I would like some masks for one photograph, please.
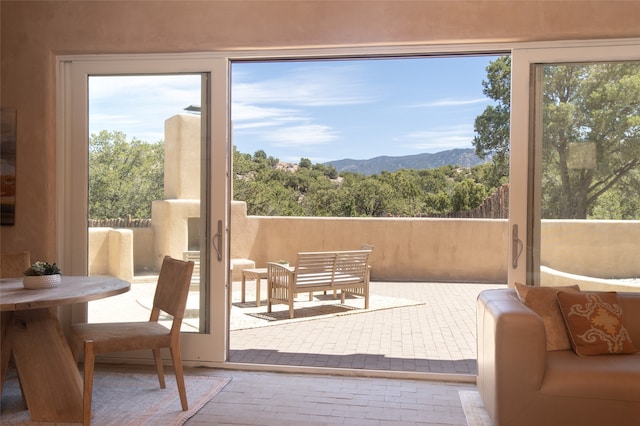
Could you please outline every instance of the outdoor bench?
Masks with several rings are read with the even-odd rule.
[[[267,310],[271,313],[272,303],[288,304],[290,318],[294,318],[294,312],[293,305],[296,295],[300,293],[309,293],[309,301],[313,299],[313,293],[317,291],[340,291],[342,304],[346,295],[355,295],[364,297],[364,309],[369,309],[369,274],[368,261],[371,250],[352,250],[348,251],[306,252],[298,252],[297,261],[294,267],[273,262],[267,263],[267,285],[268,297]]]

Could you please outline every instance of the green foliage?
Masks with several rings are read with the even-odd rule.
[[[508,177],[509,161],[510,127],[511,56],[503,56],[488,64],[487,69],[487,80],[483,80],[483,93],[495,101],[496,105],[488,105],[484,112],[476,118],[474,125],[475,136],[473,142],[477,156],[483,159],[491,157],[493,161],[493,167],[488,170],[490,179],[496,184]]]
[[[640,63],[632,63],[557,65],[544,67],[542,182],[544,195],[542,207],[543,218],[583,219],[589,217],[605,219],[625,218],[639,220],[637,179],[640,168]],[[591,164],[575,163],[579,152],[586,152]]]
[[[297,166],[273,163],[264,151],[258,151],[253,156],[239,152],[234,148],[234,171],[233,194],[234,199],[247,202],[248,215],[275,216],[374,217],[399,216],[422,216],[445,213],[454,209],[465,210],[477,207],[498,186],[493,186],[484,181],[489,165],[478,166],[471,169],[448,166],[426,170],[411,170],[403,169],[393,172],[384,172],[379,175],[365,175],[347,172],[340,175],[334,167],[311,163],[308,159]]]
[[[92,134],[89,143],[89,219],[124,218],[130,216],[134,218],[151,218],[151,201],[163,199],[164,153],[164,146],[162,142],[152,144],[134,138],[130,141],[126,141],[126,135],[121,132],[109,132],[104,130],[97,134]]]
[[[543,118],[541,176],[542,183],[541,204],[543,218],[581,219],[586,218],[613,219],[621,217],[628,219],[639,219],[637,177],[640,166],[640,62],[629,63],[550,65],[543,68],[544,79],[542,113]],[[487,68],[487,81],[483,81],[484,93],[496,102],[476,118],[474,144],[477,155],[483,158],[491,156],[493,163],[477,181],[496,187],[505,182],[508,175],[510,101],[510,58],[506,56],[493,61]],[[573,163],[576,150],[590,150],[597,166],[577,167]]]
[[[464,179],[464,181],[456,182],[453,187],[453,193],[451,198],[453,211],[466,211],[471,209],[480,205],[487,195],[484,187],[480,184],[478,184],[471,179]]]
[[[60,270],[56,263],[50,264],[46,262],[41,261],[37,261],[31,265],[28,269],[24,271],[24,276],[37,276],[52,275],[61,274]]]

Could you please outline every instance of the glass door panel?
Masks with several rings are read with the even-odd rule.
[[[148,320],[160,267],[164,255],[194,261],[195,265],[182,332],[200,332],[205,329],[204,300],[207,262],[200,262],[201,254],[207,250],[204,222],[201,218],[203,192],[202,153],[206,151],[206,127],[201,124],[200,107],[203,96],[203,74],[123,75],[89,76],[88,87],[89,124],[88,275],[109,275],[132,281],[131,291],[117,298],[108,298],[89,303],[88,318],[90,322],[118,322]]]
[[[640,61],[616,62],[556,63],[535,66],[536,83],[535,96],[538,122],[534,125],[535,146],[539,147],[538,162],[534,168],[535,177],[534,184],[539,190],[536,197],[539,213],[539,259],[534,275],[536,282],[543,286],[579,284],[583,290],[639,291],[640,285],[640,265],[637,260],[640,249]]]

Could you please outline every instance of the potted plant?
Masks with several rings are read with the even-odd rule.
[[[56,263],[51,264],[41,261],[37,261],[30,266],[24,273],[23,286],[28,289],[36,289],[57,287],[60,282],[60,276],[61,272]]]

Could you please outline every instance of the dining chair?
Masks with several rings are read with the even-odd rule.
[[[160,348],[170,348],[181,404],[184,412],[188,408],[180,348],[180,331],[194,265],[193,261],[184,261],[165,256],[161,266],[149,322],[138,322],[75,324],[71,325],[71,347],[77,362],[80,351],[84,349],[83,425],[89,425],[91,417],[91,406],[95,358],[96,354],[152,349],[161,390],[165,388],[163,365]],[[172,322],[170,330],[158,322],[161,311],[172,316]]]
[[[21,277],[24,275],[24,271],[31,266],[30,254],[27,250],[23,252],[0,253],[0,278],[12,278]]]

